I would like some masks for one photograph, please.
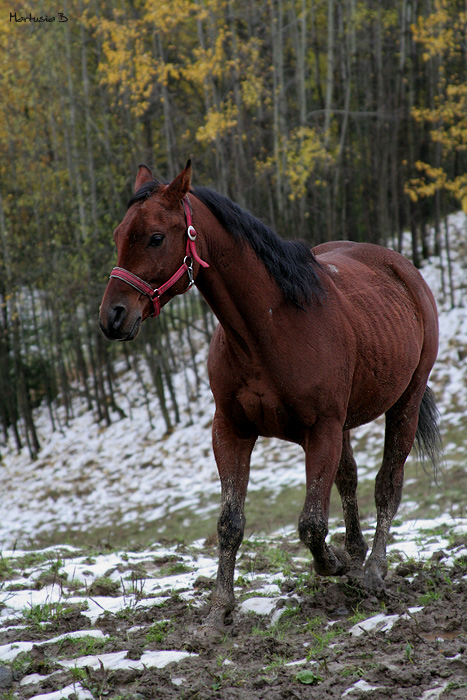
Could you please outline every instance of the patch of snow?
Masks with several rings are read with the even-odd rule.
[[[251,597],[242,602],[239,607],[244,613],[250,612],[259,615],[270,615],[275,608],[279,598],[255,597]]]
[[[441,686],[432,689],[426,690],[420,698],[420,700],[438,700],[444,692],[449,682],[447,682]]]
[[[183,651],[167,650],[162,651],[148,651],[144,652],[139,660],[127,659],[127,651],[108,653],[97,655],[90,655],[67,660],[62,660],[58,662],[62,667],[69,668],[79,668],[87,666],[94,669],[99,669],[102,664],[105,669],[120,670],[125,670],[134,669],[143,670],[145,666],[148,667],[163,668],[171,663],[177,663],[185,658],[198,655],[196,654]]]
[[[175,685],[180,686],[186,683],[186,678],[182,677],[173,677],[171,680]]]
[[[398,614],[392,615],[377,614],[356,624],[349,629],[349,633],[357,637],[362,635],[366,632],[387,632],[391,630],[396,622],[400,619],[409,619],[411,615],[421,611],[424,607],[417,606],[408,609],[409,614],[399,615]]]
[[[5,661],[13,661],[19,653],[30,651],[33,646],[39,646],[56,643],[64,639],[79,638],[86,636],[103,639],[109,637],[98,630],[82,630],[62,634],[56,637],[47,640],[30,642],[29,641],[17,642],[6,644],[0,646],[0,660]]]
[[[382,686],[374,686],[362,679],[358,681],[344,692],[341,697],[343,698],[353,692],[369,692],[374,690],[383,689],[386,687]]]
[[[19,685],[21,686],[39,683],[45,680],[45,678],[47,678],[50,676],[45,676],[38,673],[34,673],[23,677],[20,682]]]
[[[34,696],[29,698],[29,700],[67,700],[70,694],[75,693],[77,700],[91,700],[95,697],[87,690],[82,688],[82,686],[78,683],[73,683],[60,690]]]
[[[357,637],[362,635],[366,632],[375,632],[380,631],[385,632],[389,631],[400,618],[400,615],[385,615],[381,613],[373,616],[354,625],[349,631],[352,635]]]

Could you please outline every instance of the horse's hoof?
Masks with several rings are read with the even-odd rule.
[[[336,558],[338,562],[338,569],[335,574],[336,575],[341,576],[347,573],[351,569],[352,565],[352,561],[350,556],[346,550],[331,547],[331,549]]]
[[[350,584],[359,586],[364,588],[364,572],[363,567],[358,562],[352,561],[350,569],[346,573],[348,580]]]
[[[349,554],[344,550],[333,547],[329,547],[330,555],[325,562],[317,562],[315,559],[315,569],[316,573],[322,576],[342,576],[351,568],[351,560]]]
[[[366,568],[364,573],[363,582],[365,588],[372,593],[377,595],[385,592],[386,588],[384,580],[380,572],[375,566],[371,568]]]
[[[195,637],[198,641],[215,642],[221,642],[225,635],[225,629],[217,625],[210,623],[205,623],[197,628],[194,632]]]

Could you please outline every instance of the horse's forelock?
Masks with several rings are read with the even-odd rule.
[[[160,181],[154,180],[145,183],[137,190],[128,202],[127,209],[131,207],[133,204],[144,201],[154,194],[158,190],[161,185]]]

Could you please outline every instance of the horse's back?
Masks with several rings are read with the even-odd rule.
[[[407,296],[423,316],[424,323],[437,328],[437,313],[435,300],[422,275],[407,258],[394,250],[370,243],[358,243],[350,241],[333,241],[316,246],[312,251],[329,274],[334,284],[346,293],[351,293],[358,279],[359,294],[364,295],[366,284],[370,296],[378,292],[383,295],[388,294],[388,303],[391,297],[391,291],[395,289],[402,299]]]

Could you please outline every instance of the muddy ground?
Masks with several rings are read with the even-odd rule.
[[[89,698],[113,700],[251,700],[367,698],[467,700],[467,537],[456,537],[424,563],[393,553],[386,593],[374,598],[345,577],[325,579],[313,574],[309,558],[298,541],[291,537],[245,541],[239,558],[236,584],[237,606],[223,639],[215,643],[197,639],[194,630],[203,621],[213,584],[212,577],[197,576],[185,589],[175,586],[153,600],[144,593],[146,583],[189,571],[196,575],[196,560],[216,557],[216,544],[199,547],[195,553],[180,545],[172,547],[171,554],[161,556],[156,547],[134,565],[123,554],[120,561],[85,586],[63,572],[68,558],[93,564],[107,555],[105,551],[53,551],[0,559],[3,598],[0,634],[0,650],[21,642],[35,642],[30,649],[0,663],[0,699],[5,700],[36,698]],[[33,582],[34,591],[50,585],[61,586],[60,602],[27,605],[14,616],[7,616],[9,599]],[[141,664],[152,650],[188,651],[191,655],[158,669]],[[90,602],[100,600],[99,596],[124,600],[116,612],[103,611],[95,620],[86,615]],[[136,667],[118,670],[94,659],[118,651]],[[66,637],[54,643],[41,643],[78,629],[83,634],[78,638]],[[385,615],[374,628],[366,630],[367,618]],[[64,668],[64,662],[89,656],[89,666],[82,662]],[[268,614],[258,614],[262,601],[269,605]],[[95,634],[103,633],[102,637],[86,636],[86,629]]]

